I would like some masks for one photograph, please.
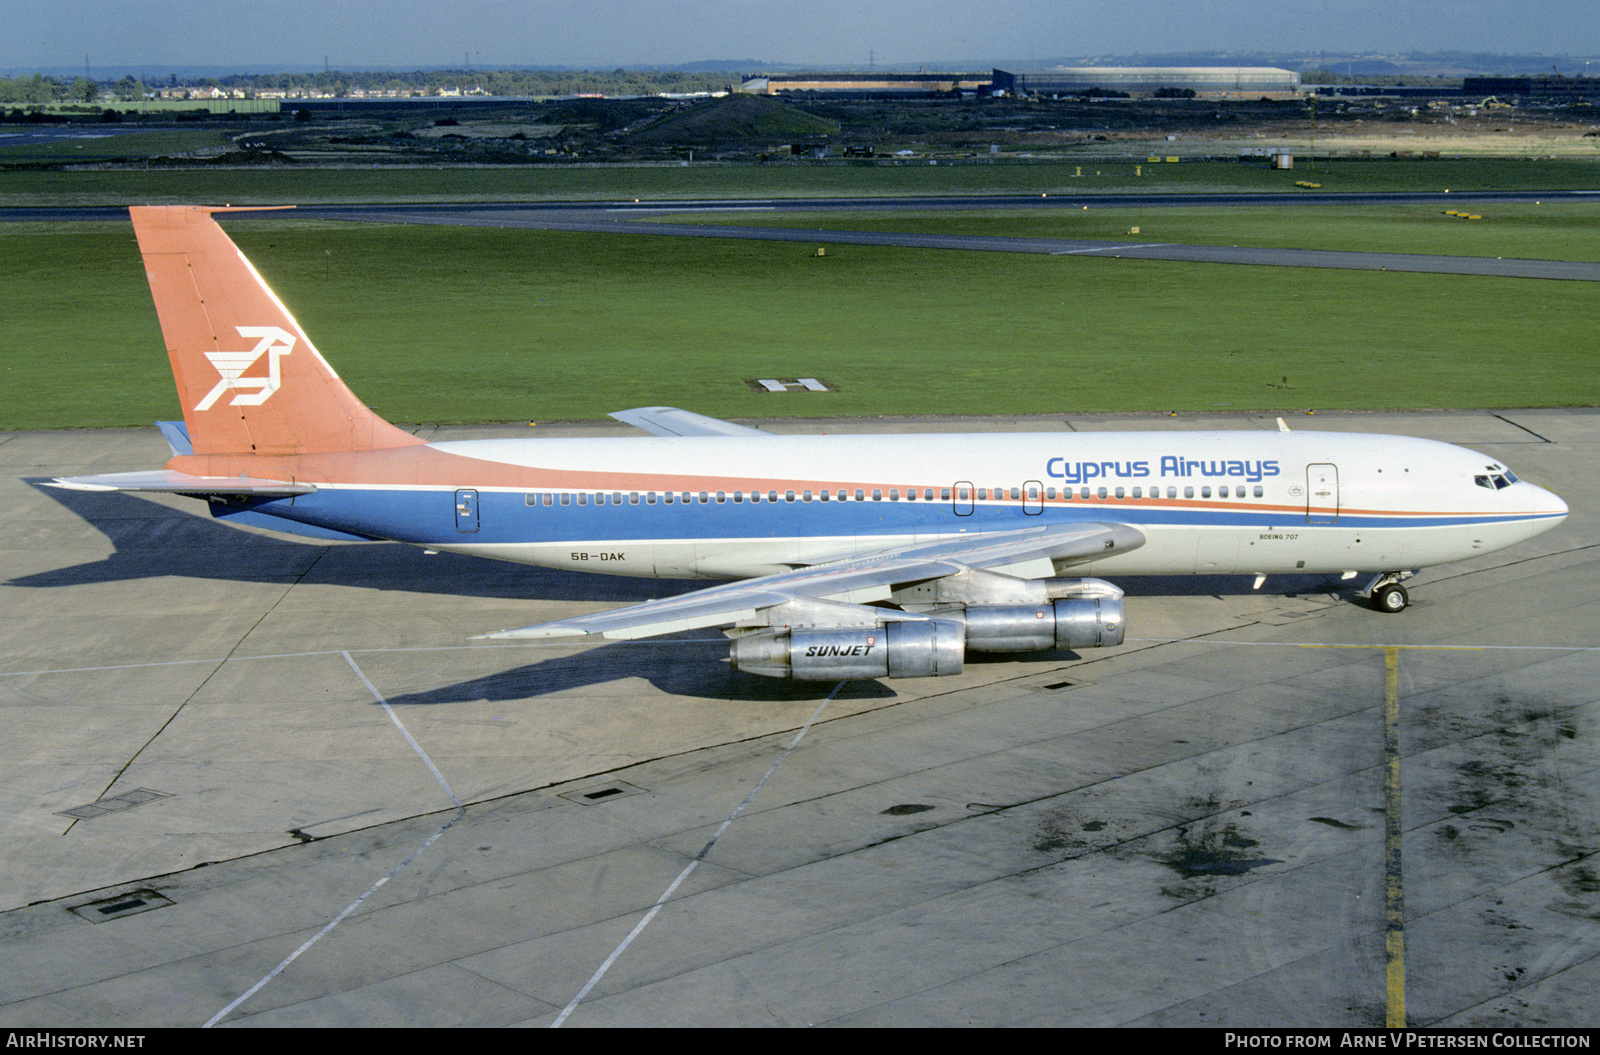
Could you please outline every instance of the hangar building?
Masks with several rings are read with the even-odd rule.
[[[993,70],[993,89],[1014,94],[1037,95],[1079,95],[1094,89],[1124,93],[1131,96],[1150,96],[1165,91],[1191,89],[1198,97],[1292,97],[1300,91],[1300,75],[1296,71],[1267,67],[1058,67],[1021,73]]]
[[[915,95],[946,95],[956,92],[976,92],[987,89],[993,79],[990,73],[941,71],[910,73],[810,73],[747,77],[739,87],[739,92],[772,95],[783,93],[812,92],[862,96]]]
[[[919,96],[998,92],[1029,95],[1079,95],[1097,90],[1135,96],[1152,96],[1166,92],[1190,90],[1200,97],[1294,97],[1300,90],[1300,75],[1292,70],[1257,67],[1059,67],[1019,73],[996,69],[989,72],[924,71],[915,73],[848,72],[758,75],[745,78],[738,90],[747,93],[771,95],[807,92],[856,97]]]

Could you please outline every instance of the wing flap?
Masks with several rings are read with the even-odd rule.
[[[1143,544],[1144,535],[1126,524],[1091,523],[959,536],[704,589],[680,596],[557,621],[481,635],[490,639],[535,639],[597,635],[610,639],[633,639],[754,619],[765,610],[803,598],[856,604],[888,599],[893,588],[956,574],[967,568],[992,569],[1023,569],[1052,574],[1055,561],[1079,560],[1114,549],[1131,549]]]

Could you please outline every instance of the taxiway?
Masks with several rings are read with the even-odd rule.
[[[216,525],[198,502],[54,491],[41,478],[159,465],[166,450],[156,430],[0,434],[0,797],[0,1025],[107,1027],[234,1025],[994,1025],[1381,1026],[1398,1012],[1411,1025],[1590,1026],[1600,975],[1600,650],[1599,411],[1321,415],[1292,425],[1432,437],[1485,451],[1569,501],[1567,524],[1520,547],[1422,573],[1401,616],[1377,615],[1325,579],[1127,579],[1129,641],[1115,650],[982,659],[955,678],[795,686],[728,672],[719,634],[605,645],[468,643],[470,634],[663,595],[673,584],[568,574],[381,545],[314,544]],[[1193,416],[870,423],[858,429],[1274,428],[1269,417]],[[1384,939],[1395,912],[1404,937],[1398,954]],[[837,423],[784,421],[774,431],[825,429]]]

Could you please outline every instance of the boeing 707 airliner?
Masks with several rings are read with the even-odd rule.
[[[213,217],[227,208],[182,206],[130,209],[183,409],[184,422],[162,423],[174,455],[160,471],[59,478],[59,487],[177,493],[205,499],[214,517],[325,538],[384,540],[556,568],[639,576],[736,580],[679,596],[487,635],[496,638],[637,638],[704,627],[724,627],[735,669],[774,677],[810,680],[948,675],[961,671],[966,653],[1112,646],[1124,639],[1123,592],[1100,576],[1214,574],[1324,573],[1369,576],[1364,590],[1379,611],[1400,612],[1409,602],[1402,580],[1422,567],[1450,563],[1520,543],[1559,524],[1569,512],[1563,500],[1482,454],[1444,443],[1401,437],[1279,431],[783,436],[673,408],[640,408],[613,415],[649,434],[636,438],[424,441],[380,419],[354,396]]]

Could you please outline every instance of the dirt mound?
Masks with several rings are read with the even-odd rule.
[[[685,145],[730,146],[760,141],[770,143],[832,135],[838,131],[838,124],[776,99],[751,95],[731,95],[686,107],[624,135],[622,141],[635,145]]]

